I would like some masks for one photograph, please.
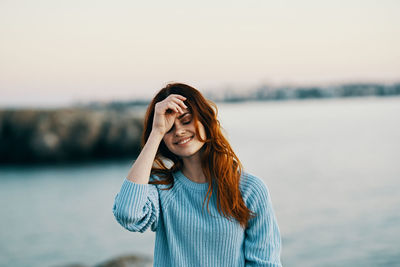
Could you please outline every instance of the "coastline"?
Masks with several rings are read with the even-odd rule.
[[[136,108],[120,109],[63,108],[61,109],[6,109],[0,110],[0,164],[60,163],[75,162],[98,159],[131,157],[137,154],[140,148],[140,141],[143,125],[144,110]]]

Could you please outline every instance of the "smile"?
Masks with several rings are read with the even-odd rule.
[[[191,139],[192,141],[193,136],[191,137],[189,137],[180,141],[174,144],[178,145],[182,145],[187,144]]]

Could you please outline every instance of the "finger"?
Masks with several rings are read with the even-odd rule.
[[[177,113],[181,112],[183,110],[179,110],[180,107],[175,103],[173,102],[168,102],[167,105],[168,108],[176,112]]]
[[[183,100],[186,100],[186,97],[183,96],[178,94],[171,94],[167,97],[176,97]]]
[[[180,95],[174,94],[173,94],[169,96],[169,100],[173,100],[175,101],[182,102],[186,100],[186,97]],[[186,105],[185,108],[187,108]]]
[[[185,113],[184,112],[180,106],[178,105],[177,104],[178,109],[179,109],[181,114]]]
[[[178,111],[175,105],[171,102],[167,102],[166,105],[167,108],[166,108],[165,112],[169,109],[173,111],[178,112]]]
[[[179,106],[185,109],[189,109],[188,108],[184,102],[184,101],[181,100],[177,98],[172,98],[171,100],[178,104]]]
[[[183,114],[184,112],[182,108],[175,102],[173,102],[173,103],[179,111],[179,113]]]
[[[168,108],[178,113],[184,113],[183,109],[188,109],[188,107],[184,104],[183,100],[179,99],[178,97],[183,98],[181,99],[185,99],[187,98],[180,95],[174,94],[172,94],[167,97],[167,98],[160,102],[161,104],[163,101],[164,107],[164,111],[165,113]],[[173,107],[167,103],[173,103],[176,105]],[[174,108],[175,107],[177,108]]]
[[[176,98],[177,97],[172,97],[168,100],[168,104],[170,102],[174,104],[178,108],[180,113],[184,113],[183,109],[181,108],[187,108],[186,105],[184,105],[183,101]]]

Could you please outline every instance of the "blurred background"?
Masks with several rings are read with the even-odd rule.
[[[185,82],[197,88],[218,105],[218,115],[227,136],[247,171],[261,178],[269,189],[283,240],[282,263],[286,266],[400,266],[400,93],[400,2],[395,0],[365,1],[208,1],[81,1],[13,1],[1,0],[0,8],[0,266],[92,266],[123,255],[153,256],[154,233],[129,233],[114,220],[112,209],[114,198],[139,151],[143,117],[147,105],[156,92],[169,82]]]

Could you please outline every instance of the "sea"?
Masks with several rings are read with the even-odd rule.
[[[269,189],[282,238],[282,266],[318,267],[341,266],[400,266],[400,97],[381,98],[366,97],[359,98],[257,102],[223,103],[218,104],[218,117],[225,133],[246,171],[260,177]],[[0,166],[0,266],[21,267],[64,266],[70,264],[94,265],[120,255],[132,254],[153,256],[155,236],[154,232],[132,233],[122,228],[115,220],[112,211],[114,199],[135,158],[130,159],[60,165],[18,166]]]

